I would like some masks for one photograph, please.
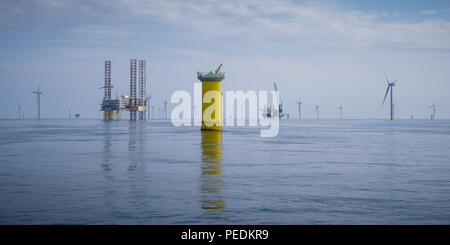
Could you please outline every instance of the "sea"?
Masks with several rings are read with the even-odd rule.
[[[278,137],[262,138],[258,127],[225,127],[222,132],[202,131],[197,127],[174,127],[170,121],[158,120],[137,121],[67,120],[0,120],[0,224],[93,224],[246,224],[269,225],[286,224],[301,225],[420,224],[450,224],[450,120],[281,120]]]

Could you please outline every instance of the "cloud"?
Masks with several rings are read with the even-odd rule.
[[[437,14],[436,13],[436,11],[434,10],[424,10],[419,12],[422,14],[429,15]]]
[[[45,4],[52,7],[59,7],[64,5],[68,1],[60,0],[38,0],[41,2],[44,4]]]
[[[110,37],[123,38],[128,37],[133,34],[125,28],[121,28],[117,26],[103,25],[88,25],[81,27],[71,28],[67,31],[70,33],[82,36],[95,37]]]
[[[129,10],[132,14],[146,16],[165,24],[178,27],[187,32],[206,38],[229,38],[236,37],[244,40],[255,41],[264,41],[271,39],[316,43],[320,45],[343,45],[349,47],[366,47],[382,43],[403,44],[413,48],[450,49],[450,22],[443,20],[426,20],[418,22],[392,22],[381,21],[382,17],[387,15],[398,16],[402,14],[397,12],[393,14],[385,13],[374,14],[358,11],[347,10],[337,5],[328,5],[317,3],[298,3],[291,1],[274,1],[270,0],[250,1],[228,1],[224,3],[216,1],[167,1],[117,0],[119,6]],[[428,10],[420,12],[426,14],[433,14],[435,10]]]
[[[152,35],[156,33],[168,32],[181,38],[186,37],[204,40],[237,40],[257,46],[285,42],[295,45],[314,45],[322,47],[371,48],[382,45],[395,46],[410,49],[441,49],[450,50],[450,22],[443,19],[422,19],[410,22],[390,20],[385,17],[404,15],[400,12],[390,13],[386,12],[372,13],[347,9],[333,2],[297,2],[289,0],[259,0],[241,1],[235,0],[225,1],[208,0],[186,1],[162,0],[115,0],[107,4],[101,1],[84,2],[78,1],[44,0],[46,1],[32,1],[25,4],[19,4],[11,2],[0,3],[0,9],[9,10],[1,19],[4,26],[15,21],[8,21],[9,16],[15,15],[28,16],[27,12],[44,15],[42,11],[49,9],[60,14],[48,18],[42,25],[46,26],[56,18],[67,18],[58,22],[59,27],[63,25],[67,33],[91,39],[99,37],[112,38],[126,38],[138,31],[142,34]],[[425,15],[435,14],[436,10],[426,10],[419,12]]]

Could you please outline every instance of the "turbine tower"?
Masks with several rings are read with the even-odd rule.
[[[152,114],[152,118],[155,119],[156,119],[155,110],[154,105],[151,105]]]
[[[18,119],[21,119],[21,105],[18,105]]]
[[[340,111],[340,120],[344,119],[343,118],[343,115],[342,117],[343,114],[342,115],[343,108],[343,106],[341,105],[337,107]]]
[[[39,121],[40,117],[40,97],[42,93],[40,90],[40,86],[39,84],[38,89],[39,90],[30,92],[33,93],[37,95],[37,101],[38,113],[37,118]]]
[[[430,106],[427,108],[432,108],[432,111],[431,120],[435,120],[435,103],[432,103],[434,104]]]
[[[388,94],[388,93],[390,89],[390,120],[393,120],[394,118],[394,111],[393,94],[393,87],[395,86],[395,82],[399,80],[397,79],[392,82],[390,82],[386,74],[383,69],[383,71],[384,75],[387,82],[387,89],[383,100],[382,105],[384,105],[384,103]]]
[[[150,119],[151,118],[150,111],[150,107],[151,93],[146,99],[145,104],[147,107],[147,119]]]
[[[163,104],[164,102],[164,120],[167,120],[167,104],[168,104],[167,100],[164,100]]]
[[[301,119],[301,107],[302,103],[300,98],[298,101],[293,101],[298,104],[298,109],[299,119]]]
[[[316,115],[316,119],[319,120],[319,105],[316,105],[315,109]]]

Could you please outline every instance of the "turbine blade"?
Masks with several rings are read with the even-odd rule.
[[[389,80],[384,70],[380,67],[380,68],[383,72],[386,80],[389,85]]]
[[[390,88],[390,86],[388,86],[383,100],[382,105],[384,105],[384,103]]]

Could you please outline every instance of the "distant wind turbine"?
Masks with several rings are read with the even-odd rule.
[[[147,118],[150,119],[150,107],[151,93],[147,98],[145,102],[145,103],[147,107]]]
[[[167,100],[165,100],[163,101],[164,105],[164,120],[167,120],[167,104],[168,104]],[[220,70],[220,67],[219,68]]]
[[[154,106],[152,104],[151,106],[152,114],[152,118],[155,119],[156,119],[155,110]]]
[[[433,111],[431,116],[431,120],[435,120],[435,111],[436,111],[435,107],[435,103],[432,103],[434,104],[430,106],[427,108],[432,108],[432,112]]]
[[[316,119],[319,120],[319,105],[316,105],[315,109],[316,115]]]
[[[298,101],[293,101],[298,104],[298,109],[299,119],[301,119],[301,107],[302,103],[300,98]]]
[[[395,86],[395,82],[399,80],[397,79],[392,82],[390,82],[386,74],[383,69],[383,71],[384,75],[388,85],[387,84],[387,89],[383,100],[382,105],[384,105],[384,103],[388,94],[388,93],[390,89],[390,120],[393,120],[394,118],[394,111],[393,94],[393,87]]]
[[[342,105],[341,105],[337,107],[340,111],[340,120],[344,119],[343,118],[343,113],[342,115],[343,107]]]
[[[21,119],[21,105],[18,105],[18,119]]]
[[[40,86],[39,84],[38,89],[37,91],[33,91],[31,92],[37,95],[37,101],[38,113],[38,117],[36,118],[40,119],[40,97],[42,93],[40,90]]]

